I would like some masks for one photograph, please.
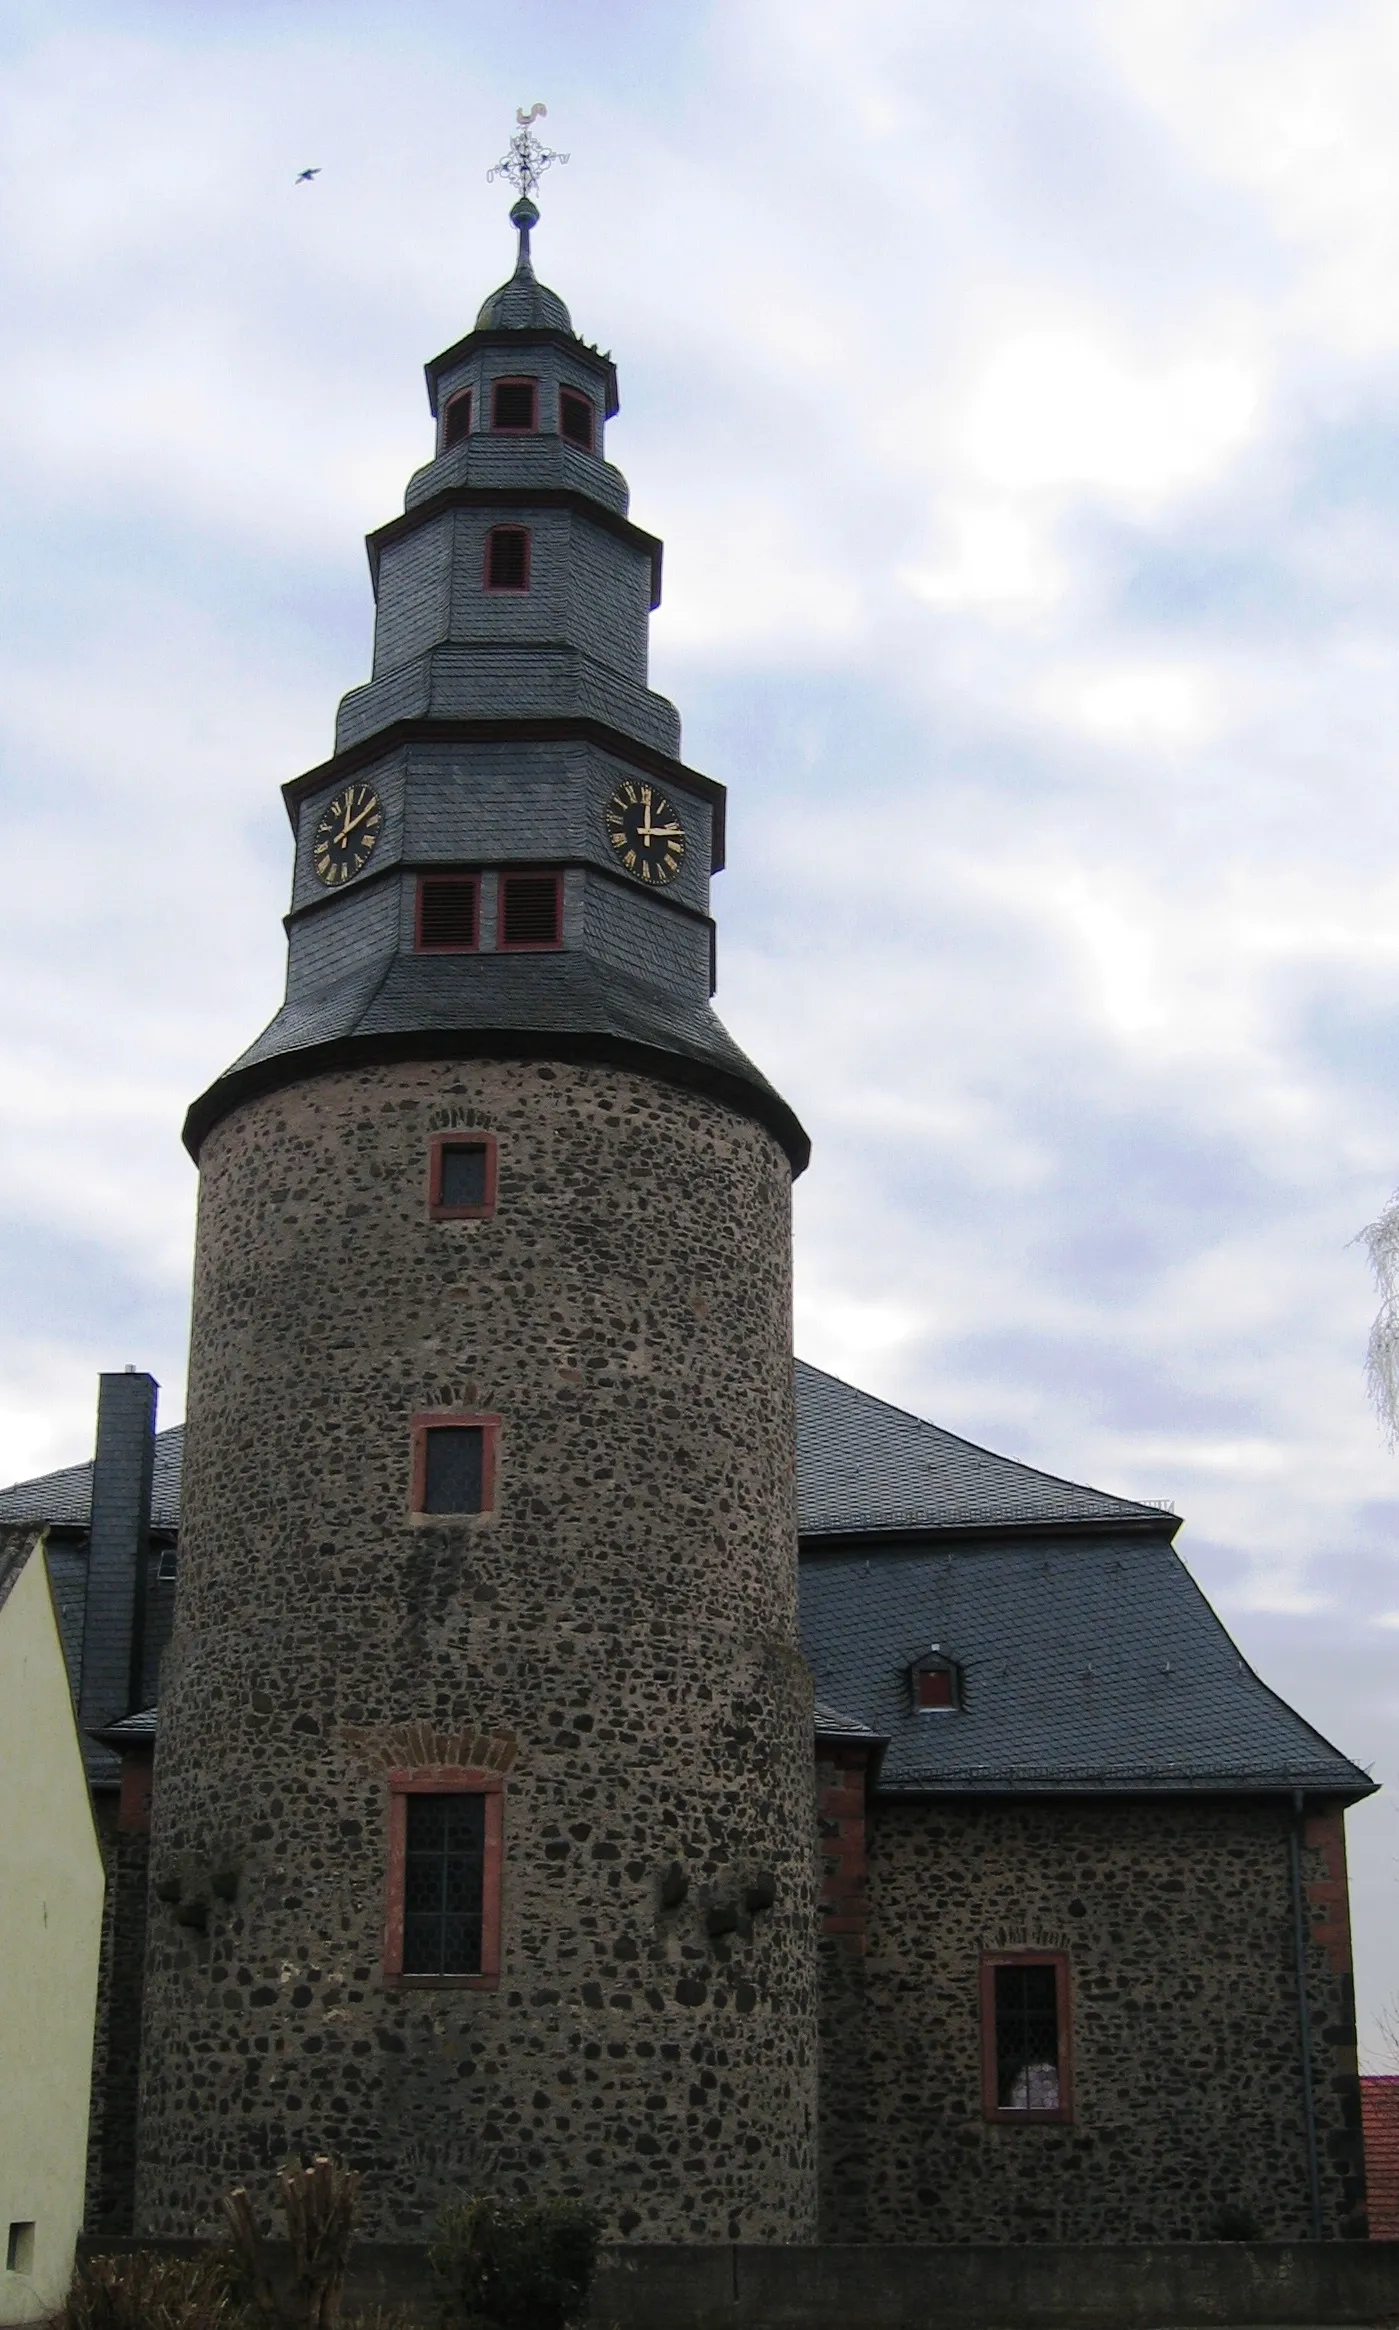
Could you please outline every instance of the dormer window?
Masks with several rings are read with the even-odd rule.
[[[537,428],[538,382],[532,379],[505,379],[494,382],[492,389],[491,424],[493,430],[509,432],[534,432]]]
[[[936,1645],[912,1663],[910,1676],[913,1704],[918,1712],[943,1713],[959,1711],[962,1701],[958,1662],[945,1655]]]
[[[559,392],[559,432],[566,440],[591,453],[594,446],[594,410],[591,400],[580,392],[565,388]]]
[[[492,529],[487,536],[485,564],[485,587],[487,591],[525,594],[530,586],[530,537],[528,529],[512,526],[501,526]]]
[[[473,391],[466,389],[453,396],[445,406],[442,419],[442,451],[449,450],[469,434],[472,425]]]

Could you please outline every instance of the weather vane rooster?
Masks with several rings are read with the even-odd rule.
[[[567,164],[570,155],[546,148],[534,133],[533,125],[536,120],[547,115],[547,106],[537,101],[528,112],[517,108],[517,130],[510,140],[507,152],[486,174],[488,183],[502,177],[513,186],[521,200],[530,201],[545,170],[554,163]]]

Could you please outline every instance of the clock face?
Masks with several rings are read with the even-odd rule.
[[[645,884],[664,885],[674,878],[683,863],[686,845],[684,829],[672,804],[659,789],[642,780],[625,780],[614,790],[605,809],[605,825],[618,863],[627,874]]]
[[[337,886],[360,874],[376,847],[382,827],[382,807],[372,787],[350,783],[331,801],[317,823],[313,838],[313,863],[318,879],[327,887]]]

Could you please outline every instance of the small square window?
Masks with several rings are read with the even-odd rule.
[[[11,2221],[8,2226],[7,2249],[7,2271],[24,2275],[32,2275],[34,2265],[35,2221]]]
[[[1013,1956],[983,1959],[981,1975],[983,2107],[986,2118],[1008,2121],[1063,2121],[1072,2118],[1068,1962],[1063,1953],[1018,1953]]]
[[[917,1710],[932,1712],[955,1712],[962,1704],[961,1679],[958,1663],[935,1649],[915,1662],[910,1671],[913,1701]]]
[[[156,1574],[157,1583],[167,1585],[176,1583],[178,1574],[178,1560],[176,1547],[166,1547],[160,1550]]]
[[[557,873],[535,874],[514,873],[502,875],[500,885],[498,944],[503,949],[557,948],[561,942],[561,883]]]
[[[492,389],[492,428],[496,430],[532,432],[537,428],[537,382],[531,379],[497,380]]]
[[[592,452],[594,443],[594,409],[590,400],[576,390],[562,389],[559,400],[559,432],[565,439],[584,450]]]
[[[383,1975],[390,1985],[494,1989],[499,1979],[501,1940],[501,1882],[503,1851],[503,1782],[499,1773],[445,1767],[389,1773],[387,1894]]]
[[[429,1210],[433,1218],[485,1218],[495,1211],[498,1144],[493,1134],[454,1134],[435,1137],[430,1148]]]
[[[492,529],[487,536],[485,567],[485,587],[489,592],[527,593],[530,586],[531,558],[530,534],[526,528],[501,526]]]
[[[474,951],[478,944],[479,918],[479,877],[474,875],[422,876],[418,884],[415,941],[416,951]]]
[[[442,448],[444,452],[454,446],[469,434],[472,426],[473,394],[469,388],[453,395],[444,408],[442,426]]]
[[[466,1516],[488,1512],[493,1506],[497,1419],[433,1414],[416,1418],[413,1426],[412,1511],[421,1516],[441,1515]]]

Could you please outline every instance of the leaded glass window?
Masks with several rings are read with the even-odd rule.
[[[485,1795],[460,1792],[448,1794],[410,1793],[406,1798],[402,1970],[405,1975],[469,1975],[481,1972],[484,1883]]]
[[[996,2106],[1000,2111],[1057,2112],[1061,2104],[1059,2037],[1058,1971],[1054,1964],[1009,1964],[994,1966],[994,2025]]]

